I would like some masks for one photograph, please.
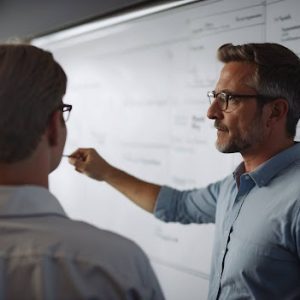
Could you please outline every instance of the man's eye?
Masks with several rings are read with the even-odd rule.
[[[228,103],[232,104],[230,105],[237,104],[241,101],[240,100],[238,97],[229,97],[228,99]]]
[[[220,95],[217,97],[218,101],[223,103],[226,102],[226,96]]]

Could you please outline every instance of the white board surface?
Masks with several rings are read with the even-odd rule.
[[[238,155],[226,155],[218,153],[214,146],[216,134],[212,122],[205,117],[208,104],[206,94],[208,90],[213,90],[221,65],[216,59],[216,49],[224,43],[275,42],[283,44],[300,54],[300,1],[294,0],[270,1],[252,0],[216,0],[198,2],[131,20],[64,39],[57,39],[52,36],[36,39],[33,43],[50,50],[65,69],[69,79],[67,94],[63,102],[73,104],[72,114],[68,124],[68,140],[64,153],[69,154],[79,147],[94,147],[112,164],[138,177],[159,184],[165,184],[181,189],[200,187],[223,177],[232,172],[240,159]],[[193,300],[206,299],[214,230],[214,225],[191,225],[165,224],[132,204],[106,184],[97,182],[76,173],[64,158],[61,165],[50,177],[50,187],[71,217],[87,221],[99,227],[115,231],[136,241],[150,257],[166,296],[167,300]]]

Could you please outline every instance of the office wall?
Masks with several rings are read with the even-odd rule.
[[[128,21],[80,35],[58,40],[52,37],[34,41],[37,45],[50,49],[68,73],[69,83],[67,94],[64,101],[75,105],[68,125],[69,135],[65,151],[68,155],[78,147],[94,147],[111,163],[142,179],[183,189],[201,187],[230,173],[240,160],[239,155],[227,155],[218,153],[214,146],[216,135],[212,122],[205,117],[208,104],[206,92],[213,89],[221,66],[215,58],[216,50],[222,43],[262,42],[266,41],[282,43],[300,55],[300,2],[295,0],[270,1],[252,0],[214,0],[195,3]],[[148,254],[156,271],[168,300],[197,299],[206,299],[214,230],[213,224],[193,225],[165,224],[137,207],[104,183],[100,183],[76,173],[63,157],[61,165],[51,176],[51,190],[58,196],[69,215],[92,223],[99,227],[115,231],[135,240]]]

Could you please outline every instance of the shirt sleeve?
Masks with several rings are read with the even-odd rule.
[[[297,214],[295,220],[296,220],[294,225],[295,231],[294,230],[295,236],[296,246],[298,258],[300,261],[300,205],[299,205],[298,206]],[[298,205],[299,203],[298,201]]]
[[[137,260],[138,264],[137,263],[137,268],[139,275],[140,280],[140,284],[133,289],[127,290],[126,295],[126,300],[138,300],[136,299],[145,300],[165,300],[162,289],[150,262],[148,258],[140,247],[139,255],[139,259]]]
[[[184,224],[195,223],[214,223],[215,221],[216,207],[218,196],[220,192],[221,181],[209,185],[205,188],[184,191],[180,191],[166,186],[162,187],[158,196],[154,212],[156,217],[166,222],[179,222]]]

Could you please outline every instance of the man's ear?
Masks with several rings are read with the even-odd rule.
[[[278,98],[269,103],[269,122],[271,123],[281,121],[281,120],[286,118],[288,112],[289,106],[287,100],[282,98]]]
[[[289,105],[287,101],[287,100],[280,98],[278,99],[276,99],[270,103],[271,112],[270,117],[270,118],[274,118],[277,121],[281,120],[282,118],[286,117],[287,114],[289,109]]]
[[[50,117],[47,129],[47,134],[48,142],[50,146],[56,146],[58,143],[58,138],[59,126],[61,126],[61,114],[58,110],[54,112],[53,112]]]

